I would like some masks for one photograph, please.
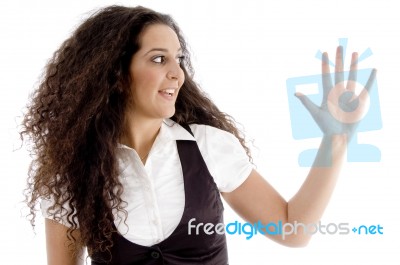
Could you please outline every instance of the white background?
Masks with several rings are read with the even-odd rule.
[[[359,133],[359,141],[375,145],[381,149],[383,159],[378,163],[347,163],[330,204],[322,219],[322,223],[345,222],[355,225],[380,225],[384,227],[384,235],[316,235],[306,248],[296,249],[286,248],[260,236],[247,240],[242,236],[228,236],[230,264],[399,264],[400,258],[394,251],[400,247],[396,237],[400,235],[399,186],[399,102],[399,76],[400,18],[395,1],[164,1],[14,1],[0,1],[0,88],[1,123],[0,234],[1,264],[45,264],[45,245],[42,216],[37,217],[36,235],[32,230],[29,223],[20,213],[26,212],[21,202],[30,158],[24,148],[18,149],[20,145],[16,128],[29,95],[36,83],[47,60],[90,10],[109,4],[142,5],[171,14],[180,25],[192,50],[196,72],[195,78],[222,110],[230,114],[243,125],[247,136],[254,141],[254,156],[259,172],[289,200],[305,178],[308,169],[297,166],[297,155],[305,149],[318,146],[318,139],[297,141],[292,138],[285,83],[287,78],[318,74],[321,62],[314,57],[317,50],[327,51],[332,58],[339,38],[349,38],[348,51],[363,51],[369,47],[374,55],[361,63],[360,68],[376,68],[383,124],[381,131]],[[226,222],[240,220],[226,205]]]

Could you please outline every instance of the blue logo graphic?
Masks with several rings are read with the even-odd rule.
[[[307,110],[299,100],[293,95],[302,87],[314,88],[314,91],[305,95],[314,103],[319,104],[322,100],[322,93],[323,89],[322,82],[322,74],[302,76],[287,79],[287,89],[292,132],[293,138],[297,140],[315,138],[324,136],[321,131]],[[347,150],[347,162],[378,162],[382,159],[380,149],[373,145],[369,144],[358,144],[357,137],[358,132],[364,132],[382,129],[382,123],[379,100],[377,83],[376,78],[371,87],[369,94],[369,108],[363,117],[360,121],[352,138],[348,143]],[[308,167],[312,165],[318,149],[308,149],[300,153],[298,159],[299,165],[303,167]],[[357,69],[357,82],[364,86],[367,82],[372,70],[373,69]],[[358,63],[372,55],[372,51],[368,48],[359,56]],[[339,45],[343,47],[343,57],[345,58],[347,43],[347,39],[343,38],[339,40]],[[315,56],[322,61],[322,54],[319,50]],[[344,72],[345,80],[348,79],[349,72]],[[334,66],[333,62],[329,62],[330,66]],[[333,80],[334,73],[330,75]]]

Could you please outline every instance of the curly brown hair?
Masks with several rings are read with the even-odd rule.
[[[26,190],[26,202],[30,210],[30,222],[34,227],[36,207],[41,198],[51,198],[55,204],[47,210],[48,214],[57,220],[64,218],[69,222],[68,236],[70,243],[88,247],[89,255],[98,251],[108,251],[112,245],[111,235],[114,230],[112,210],[122,211],[126,214],[121,197],[123,187],[118,177],[119,173],[116,158],[117,145],[122,135],[125,111],[131,98],[130,90],[129,67],[132,56],[138,51],[140,43],[139,34],[150,24],[165,24],[174,30],[178,37],[185,58],[181,65],[185,75],[185,79],[176,102],[176,111],[172,119],[179,124],[204,124],[216,127],[234,134],[239,140],[251,160],[250,150],[246,147],[243,135],[237,127],[232,117],[220,111],[193,80],[193,71],[187,46],[179,28],[171,17],[143,7],[133,7],[111,6],[100,9],[83,22],[55,53],[47,65],[42,80],[32,95],[22,124],[21,137],[32,142],[31,151],[34,158],[29,169],[28,186]],[[72,236],[72,231],[79,228],[81,236],[79,240]]]

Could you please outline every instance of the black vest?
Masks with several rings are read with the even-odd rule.
[[[185,196],[185,203],[183,215],[178,225],[171,235],[161,242],[149,247],[136,244],[128,240],[117,232],[113,234],[113,241],[114,245],[111,249],[112,258],[110,262],[103,262],[111,257],[106,252],[92,255],[92,265],[170,265],[188,265],[192,264],[213,265],[228,265],[228,258],[226,240],[225,234],[215,233],[215,224],[223,223],[223,206],[218,188],[209,172],[204,160],[195,141],[179,140],[176,142],[182,168],[184,182]],[[192,218],[196,218],[191,225],[196,225],[200,223],[212,223],[214,227],[207,235],[204,231],[204,226],[200,226],[199,233],[196,235],[196,228],[191,228],[191,235],[188,234],[188,223]],[[187,125],[183,127],[192,133]]]

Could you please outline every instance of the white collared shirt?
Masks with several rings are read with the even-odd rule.
[[[175,140],[188,140],[197,141],[201,153],[212,176],[220,192],[230,192],[240,186],[249,175],[253,168],[243,148],[236,137],[225,131],[210,126],[194,124],[190,125],[194,137],[185,129],[171,120],[167,119],[163,123],[144,166],[135,150],[122,144],[118,145],[118,158],[121,182],[124,188],[122,200],[126,202],[125,209],[128,213],[127,219],[124,223],[124,214],[114,211],[115,221],[118,230],[126,239],[139,245],[150,246],[162,241],[172,234],[179,223],[183,213],[185,198],[182,170]],[[44,218],[50,218],[46,211],[53,203],[49,200],[42,200],[41,207]],[[69,225],[64,220],[63,225]]]

